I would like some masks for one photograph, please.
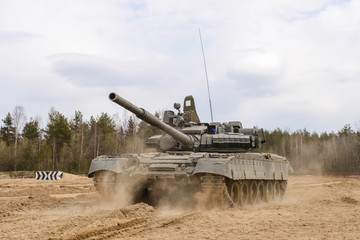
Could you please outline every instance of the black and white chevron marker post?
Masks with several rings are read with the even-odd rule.
[[[36,174],[36,180],[58,180],[62,178],[63,174],[63,172],[59,171],[37,171]]]

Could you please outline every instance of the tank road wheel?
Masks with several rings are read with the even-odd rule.
[[[275,181],[274,184],[274,201],[278,202],[279,201],[281,200],[281,194],[280,185],[279,181]]]
[[[232,185],[231,186],[231,190],[230,192],[231,198],[233,201],[235,205],[235,206],[239,206],[240,198],[240,183],[239,185],[238,181],[233,181]]]
[[[257,182],[255,181],[251,181],[250,188],[249,204],[250,203],[252,205],[256,204],[258,197],[258,189]]]
[[[242,181],[240,192],[239,205],[243,207],[246,207],[248,203],[249,199],[249,186],[248,182],[244,181],[243,183]]]
[[[273,201],[274,197],[274,187],[272,182],[270,181],[266,181],[265,184],[265,201],[268,202],[269,202]]]
[[[257,185],[258,187],[258,201],[259,203],[263,203],[265,199],[265,190],[264,183],[261,181],[259,181]]]

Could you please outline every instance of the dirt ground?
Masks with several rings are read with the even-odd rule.
[[[244,209],[214,209],[210,210],[154,208],[142,203],[124,207],[118,207],[115,202],[110,204],[100,199],[93,186],[92,179],[65,174],[63,179],[56,181],[38,181],[34,179],[0,179],[0,239],[152,239],[292,239],[360,239],[360,177],[291,176],[288,183],[288,188],[282,203],[276,204],[265,204]]]

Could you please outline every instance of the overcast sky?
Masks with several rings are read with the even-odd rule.
[[[53,107],[70,119],[76,110],[82,111],[86,120],[103,112],[122,115],[124,110],[108,100],[108,94],[113,91],[151,112],[172,108],[174,102],[182,102],[186,95],[194,95],[201,122],[211,121],[199,32],[201,30],[207,65],[213,109],[214,121],[222,122],[240,119],[245,127],[257,126],[272,130],[278,127],[292,131],[305,128],[312,132],[337,131],[349,122],[357,130],[360,126],[360,1],[295,0],[263,1],[188,1],[156,0],[141,1],[57,0],[0,0],[0,119],[4,119],[8,111],[12,113],[16,105],[24,106],[28,120],[40,115],[44,126],[48,119],[48,111]]]

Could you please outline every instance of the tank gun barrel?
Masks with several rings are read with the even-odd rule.
[[[156,127],[160,129],[171,136],[176,139],[180,142],[185,146],[190,148],[194,145],[194,141],[193,138],[164,123],[152,114],[148,112],[144,109],[138,107],[115,93],[110,93],[109,95],[109,99],[114,102],[118,104],[134,114],[139,118],[151,125]]]

